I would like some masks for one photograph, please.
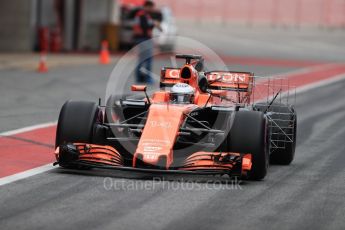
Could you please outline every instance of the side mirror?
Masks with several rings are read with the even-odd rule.
[[[147,87],[146,85],[132,85],[131,87],[131,91],[140,91],[145,92]]]
[[[209,92],[207,91],[208,87],[208,81],[206,77],[200,74],[199,73],[198,82],[198,86],[201,91],[201,92],[205,93]]]
[[[146,91],[147,87],[146,85],[132,85],[131,87],[131,91],[138,91],[143,92],[145,93],[145,97],[146,97],[148,103],[151,104],[150,98],[149,97]]]

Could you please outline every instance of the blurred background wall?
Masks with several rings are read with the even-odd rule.
[[[0,51],[13,51],[18,52],[22,51],[45,50],[55,52],[74,50],[91,50],[98,49],[100,41],[106,36],[106,31],[113,32],[115,27],[110,25],[119,25],[119,1],[115,0],[18,0],[12,0],[10,1],[0,0]]]
[[[98,50],[101,39],[107,39],[111,42],[110,47],[115,51],[118,47],[118,41],[120,26],[120,8],[125,5],[131,7],[140,5],[145,0],[20,0],[14,0],[8,1],[0,0],[0,51],[31,51],[48,50],[52,52],[88,50]],[[157,6],[169,6],[180,25],[184,23],[216,23],[227,25],[262,26],[302,28],[306,27],[321,28],[345,28],[345,0],[156,0]]]
[[[10,51],[14,50],[19,51],[28,51],[32,50],[32,42],[34,34],[35,26],[31,16],[35,15],[35,10],[36,10],[33,6],[31,1],[26,1],[16,0],[6,1],[2,0],[0,3],[0,51]]]
[[[345,27],[345,0],[186,0],[158,0],[159,4],[164,5],[170,5],[178,19],[201,21],[219,21],[217,22],[251,25],[278,26],[285,26],[296,27],[300,26],[319,27]]]

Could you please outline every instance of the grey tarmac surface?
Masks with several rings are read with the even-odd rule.
[[[231,25],[223,25],[215,23],[192,23],[180,22],[179,33],[184,36],[190,37],[208,45],[219,54],[223,54],[236,56],[270,58],[300,60],[329,61],[344,62],[345,48],[344,42],[345,38],[345,29],[323,29],[325,30],[304,27],[300,28],[277,28],[273,29],[268,27],[247,27]]]
[[[345,223],[345,164],[345,101],[345,80],[337,83],[312,90],[298,95],[297,100],[298,122],[298,141],[295,160],[291,166],[271,166],[268,175],[263,182],[244,181],[240,185],[213,183],[206,183],[210,178],[171,176],[161,179],[145,174],[85,172],[79,173],[56,169],[5,185],[0,187],[0,229],[165,229],[344,229]],[[59,109],[66,99],[75,99],[96,100],[100,97],[104,97],[107,80],[112,70],[111,66],[102,67],[94,65],[52,69],[48,74],[42,75],[27,71],[7,70],[0,70],[0,132],[45,122],[57,120]],[[280,57],[322,59],[318,55],[326,50],[331,51],[323,58],[327,61],[344,61],[343,54],[344,45],[335,40],[322,37],[316,43],[300,42],[296,39],[292,39],[293,49],[278,49],[274,39],[283,41],[283,35],[266,40],[260,35],[261,41],[265,41],[265,46],[255,43],[251,37],[246,42],[239,36],[233,35],[235,42],[223,51],[230,55]],[[296,69],[291,68],[248,66],[234,66],[234,68],[255,71],[259,76],[286,72]],[[208,41],[210,45],[222,47],[226,40],[224,37],[201,34],[200,40]],[[157,71],[162,63],[156,61],[155,70]],[[316,48],[308,54],[310,47]],[[334,57],[329,53],[336,50]]]

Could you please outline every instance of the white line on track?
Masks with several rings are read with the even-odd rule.
[[[3,185],[8,184],[12,182],[24,179],[44,172],[51,170],[56,167],[51,164],[48,164],[35,168],[9,176],[1,178],[0,179],[0,186]],[[308,84],[304,86],[298,87],[296,89],[296,94],[307,92],[307,91],[332,84],[341,81],[345,79],[345,74],[340,74],[328,79],[319,81],[314,83]],[[42,128],[49,127],[55,125],[56,125],[56,121],[53,122],[45,123],[14,130],[1,133],[0,132],[0,136],[7,136],[25,132],[30,131],[36,130]]]
[[[0,186],[7,184],[23,179],[39,174],[50,170],[57,167],[54,167],[52,163],[51,163],[49,164],[48,164],[38,167],[25,171],[11,175],[6,177],[0,178]]]
[[[306,92],[310,90],[325,86],[330,85],[337,82],[341,81],[345,79],[345,74],[340,74],[331,78],[323,80],[317,81],[319,82],[312,83],[302,86],[296,88],[296,94],[298,94]]]
[[[35,125],[22,128],[14,130],[4,132],[0,133],[0,136],[9,136],[17,134],[22,133],[39,129],[44,128],[50,127],[56,125],[57,123],[57,121],[53,121],[53,122],[44,123]]]
[[[333,68],[337,66],[344,65],[341,63],[331,63],[329,64],[323,64],[315,66],[307,67],[289,71],[279,74],[273,74],[265,76],[266,75],[255,75],[255,77],[260,78],[266,79],[270,77],[278,77],[282,78],[292,76],[290,75],[294,75],[307,74],[313,72],[317,72],[322,71]]]

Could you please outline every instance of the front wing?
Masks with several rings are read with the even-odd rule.
[[[145,168],[129,167],[124,165],[124,160],[121,154],[116,149],[111,146],[91,144],[81,143],[68,143],[60,146],[56,149],[55,153],[57,161],[54,165],[58,164],[63,167],[72,168],[78,168],[82,167],[93,168],[109,169],[125,171],[129,171],[146,172],[164,174],[201,174],[205,175],[218,174],[226,174],[230,176],[246,176],[251,169],[252,165],[252,161],[251,154],[208,152],[197,152],[192,154],[184,160],[182,165],[178,167],[162,168]]]

